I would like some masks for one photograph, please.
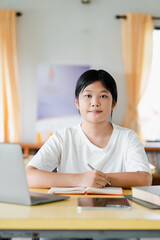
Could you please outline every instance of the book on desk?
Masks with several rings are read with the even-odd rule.
[[[136,187],[132,187],[132,195],[129,195],[125,196],[126,198],[131,200],[139,204],[144,206],[145,207],[152,209],[160,209],[160,185],[156,185],[154,186],[146,186]]]
[[[113,195],[122,196],[123,194],[123,189],[119,187],[106,187],[102,188],[86,187],[88,188],[82,187],[51,187],[49,191],[49,193],[57,194],[70,195],[84,195],[93,194],[98,195],[96,194],[103,195]]]
[[[136,187],[132,187],[132,196],[139,199],[150,202],[154,204],[156,204],[160,206],[160,185],[155,185],[157,186],[146,186]]]

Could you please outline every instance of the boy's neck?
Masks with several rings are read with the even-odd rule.
[[[113,128],[112,124],[110,122],[106,122],[98,124],[99,123],[90,123],[82,122],[81,129],[82,127],[82,130],[90,142],[96,146],[100,148],[102,148],[106,147],[112,134]]]
[[[94,123],[82,122],[81,127],[86,136],[102,136],[102,137],[107,135],[111,133],[113,129],[113,128],[112,124],[108,121],[107,122],[105,121],[106,122]]]

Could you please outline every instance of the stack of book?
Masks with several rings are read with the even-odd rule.
[[[131,195],[127,196],[124,196],[127,198],[146,207],[153,209],[160,209],[160,185],[155,185],[157,186],[148,186],[136,187],[132,187],[132,197]]]

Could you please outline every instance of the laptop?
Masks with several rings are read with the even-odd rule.
[[[22,150],[20,144],[0,143],[0,202],[4,202],[11,203],[26,205],[34,205],[47,203],[61,201],[69,198],[68,196],[56,195],[46,193],[34,192],[29,191],[26,176],[24,163]]]

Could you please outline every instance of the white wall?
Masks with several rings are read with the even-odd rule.
[[[126,106],[127,99],[125,85],[125,80],[122,55],[121,43],[120,20],[115,20],[115,15],[120,14],[124,14],[128,12],[143,12],[150,13],[155,16],[160,16],[160,0],[92,0],[89,5],[81,4],[81,0],[0,0],[0,8],[12,8],[23,13],[18,19],[18,49],[20,92],[22,119],[22,141],[31,142],[35,142],[36,116],[36,89],[37,79],[36,75],[37,65],[40,63],[67,64],[88,64],[97,69],[103,68],[109,72],[115,79],[117,83],[119,91],[119,95],[118,104],[114,114],[114,121],[120,124],[123,118]]]

